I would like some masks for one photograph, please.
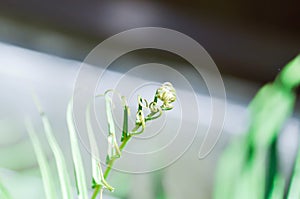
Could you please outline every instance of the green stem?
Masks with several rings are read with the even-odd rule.
[[[136,124],[136,125],[132,130],[130,134],[126,137],[125,136],[119,148],[120,152],[122,152],[122,151],[132,136],[137,135],[137,133],[133,133],[142,125],[140,124]],[[117,158],[113,158],[107,163],[107,167],[105,171],[103,176],[105,180],[106,180],[111,170],[116,159]],[[95,186],[93,194],[91,198],[92,199],[96,199],[97,195],[98,195],[102,188],[102,184],[101,186],[100,184]],[[152,116],[156,114],[157,113],[151,113],[147,115],[145,119],[145,124],[148,120],[149,121],[153,119],[156,119],[162,115],[160,111],[160,113],[158,116],[154,117]]]
[[[105,171],[103,177],[104,175],[104,179],[107,179],[108,176],[111,171],[113,165],[115,160],[117,159],[112,159],[108,162],[107,167]],[[102,188],[102,185],[96,185],[94,189],[94,192],[91,198],[92,199],[96,199],[97,196]],[[129,135],[129,136],[124,139],[120,146],[120,148],[119,148],[121,152],[122,152],[122,151],[132,136]]]

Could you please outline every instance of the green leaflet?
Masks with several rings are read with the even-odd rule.
[[[31,120],[27,118],[25,121],[26,128],[29,135],[34,148],[34,151],[36,155],[42,177],[44,188],[46,196],[47,199],[51,199],[56,198],[56,193],[55,189],[51,172],[47,161],[47,157],[45,153],[44,155],[43,149],[39,141],[35,131]]]
[[[300,85],[300,53],[299,55],[287,64],[276,80],[283,84],[284,86],[285,87],[290,90]]]
[[[277,173],[277,175],[275,177],[273,184],[273,188],[270,195],[269,199],[283,199],[284,197],[285,181],[283,175],[279,173]]]
[[[121,142],[129,136],[128,125],[128,119],[129,111],[128,107],[124,102],[124,111],[123,124],[123,128],[122,133]]]
[[[90,109],[90,103],[87,107],[86,112],[86,123],[87,127],[88,137],[90,144],[91,149],[92,165],[92,177],[93,175],[92,184],[92,188],[95,188],[96,185],[100,185],[106,188],[111,191],[112,191],[115,189],[107,183],[103,176],[103,173],[101,167],[100,158],[98,149],[95,139],[96,141],[94,134],[91,122]]]
[[[106,108],[106,112],[108,123],[108,139],[107,137],[108,143],[108,152],[106,162],[107,164],[110,160],[114,159],[119,158],[121,154],[119,147],[116,140],[115,131],[116,133],[115,128],[112,114],[111,103],[111,99],[106,93],[105,96]]]
[[[232,198],[235,190],[234,185],[238,182],[236,182],[241,173],[246,156],[246,151],[247,145],[244,143],[247,141],[243,140],[238,142],[238,140],[234,140],[225,150],[220,159],[218,164],[221,165],[217,169],[215,184],[215,188],[213,198],[216,199],[222,199],[220,198],[228,199]]]
[[[256,154],[255,154],[252,161],[247,162],[242,171],[237,181],[236,182],[236,186],[234,191],[234,195],[233,199],[241,199],[239,198],[248,199],[262,199],[264,198],[265,190],[264,191],[265,185],[265,154],[263,153],[258,153]]]
[[[62,198],[65,199],[69,199],[73,198],[72,194],[71,193],[71,185],[65,160],[65,159],[61,150],[53,134],[52,128],[49,120],[45,113],[43,111],[36,96],[34,96],[34,99],[37,107],[42,118],[42,120],[46,136],[51,149],[54,155],[58,172],[62,194]]]
[[[73,100],[71,100],[68,105],[66,119],[67,117],[67,123],[69,131],[71,147],[72,154],[74,166],[75,168],[76,177],[76,181],[78,188],[78,198],[81,199],[86,199],[88,198],[87,187],[82,159],[79,147],[76,131],[75,126],[73,120]]]
[[[278,134],[282,126],[288,117],[289,118],[293,109],[295,101],[295,94],[287,91],[282,87],[275,83],[273,84],[269,84],[261,88],[251,103],[249,107],[251,114],[251,125],[249,133],[251,142],[256,149],[261,147],[265,149],[270,145],[272,141]]]

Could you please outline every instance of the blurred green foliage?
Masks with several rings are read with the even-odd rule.
[[[216,178],[216,186],[214,194],[214,199],[254,199],[260,199],[267,198],[271,199],[284,198],[285,183],[285,180],[278,166],[277,144],[277,140],[279,133],[287,118],[289,118],[293,111],[296,98],[295,88],[300,85],[300,54],[295,59],[288,63],[273,83],[268,84],[261,88],[249,106],[250,122],[248,131],[242,139],[238,138],[231,143],[229,145],[222,156],[219,162]],[[298,157],[292,181],[291,188],[288,195],[292,195],[291,199],[300,198],[300,185],[299,180],[300,168],[300,157]],[[293,186],[298,187],[293,190]]]

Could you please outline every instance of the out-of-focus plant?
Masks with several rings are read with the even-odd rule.
[[[238,138],[229,145],[220,159],[216,177],[216,186],[214,194],[214,199],[261,199],[265,198],[274,199],[281,199],[285,197],[285,189],[286,181],[279,167],[277,159],[277,150],[276,146],[278,135],[285,121],[292,113],[296,99],[296,95],[295,91],[296,87],[300,85],[300,54],[286,66],[273,83],[268,84],[261,88],[249,106],[250,118],[250,123],[247,134],[241,139]],[[300,198],[300,162],[298,158],[288,195],[290,199]]]
[[[120,144],[118,142],[116,138],[116,133],[114,122],[112,115],[112,100],[109,94],[114,91],[110,90],[99,96],[105,96],[106,114],[108,122],[108,137],[107,135],[108,148],[106,162],[107,166],[105,172],[103,172],[101,166],[99,158],[99,153],[91,123],[90,114],[90,103],[86,110],[86,121],[88,136],[92,154],[92,187],[94,191],[91,198],[94,199],[100,194],[101,199],[104,188],[112,192],[114,189],[106,180],[111,170],[116,159],[121,157],[121,152],[133,136],[143,133],[146,127],[147,122],[158,118],[162,115],[163,111],[171,110],[173,107],[172,103],[176,100],[176,92],[171,83],[167,82],[157,89],[152,102],[148,103],[148,101],[140,96],[138,96],[138,109],[136,115],[135,127],[131,130],[128,129],[128,125],[129,109],[125,97],[121,96],[124,113],[122,134]],[[37,97],[33,97],[39,111],[48,143],[54,155],[60,183],[61,194],[61,198],[66,199],[74,198],[68,170],[64,156],[54,136],[50,122],[40,105]],[[73,119],[73,106],[72,99],[68,106],[66,116],[69,133],[74,170],[78,199],[88,199],[88,186],[85,179],[85,174],[76,131]],[[47,159],[40,142],[37,136],[31,120],[27,118],[26,123],[26,127],[31,139],[40,169],[43,181],[46,197],[47,199],[59,198],[53,181],[53,177],[48,164]],[[0,193],[7,199],[11,199],[9,194],[0,181]],[[144,114],[145,108],[151,112],[147,115]]]
[[[0,180],[0,198],[8,199],[12,199],[12,197],[7,189],[1,181],[1,178]]]

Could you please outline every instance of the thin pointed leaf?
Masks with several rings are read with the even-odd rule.
[[[71,147],[72,154],[74,166],[75,168],[76,177],[76,181],[78,186],[78,195],[79,199],[87,199],[88,197],[87,190],[87,186],[86,182],[84,169],[81,155],[78,142],[75,126],[73,120],[73,108],[72,106],[73,102],[71,99],[71,101],[68,105],[66,119],[67,117],[67,123],[69,131]]]
[[[56,166],[57,166],[60,183],[62,192],[62,195],[63,199],[68,199],[72,198],[71,189],[71,185],[65,160],[65,159],[61,150],[54,136],[53,135],[51,126],[48,119],[45,115],[42,115],[42,119],[46,135],[50,146],[53,152],[56,162]]]
[[[96,184],[97,185],[100,185],[106,188],[111,191],[112,191],[115,189],[107,183],[103,176],[103,174],[100,162],[100,158],[98,149],[91,122],[90,109],[90,104],[89,104],[86,110],[86,121],[88,136],[90,144],[91,149],[92,163],[92,168],[93,184],[94,188]]]
[[[39,102],[38,98],[34,95],[33,96],[34,100],[38,110],[42,118],[42,120],[46,136],[51,149],[54,155],[56,162],[57,169],[61,187],[62,194],[62,198],[64,199],[68,199],[72,198],[71,189],[71,185],[66,164],[65,159],[61,150],[53,134],[52,128],[50,122],[48,118],[44,112]]]
[[[129,110],[125,100],[125,97],[122,97],[123,103],[124,101],[123,107],[124,105],[124,113],[123,124],[123,128],[122,133],[121,142],[129,136],[128,125],[128,120]]]
[[[55,189],[51,172],[46,158],[46,154],[44,154],[43,149],[34,129],[32,122],[28,119],[26,119],[25,125],[30,137],[32,143],[34,148],[35,155],[36,155],[40,170],[42,177],[44,187],[46,196],[47,199],[51,199],[56,198],[56,193]]]
[[[108,123],[108,134],[109,134],[107,139],[108,141],[108,153],[106,162],[107,162],[113,159],[119,158],[121,154],[119,147],[116,140],[115,132],[115,128],[112,114],[111,103],[111,98],[107,95],[105,95],[106,108],[106,112]]]

